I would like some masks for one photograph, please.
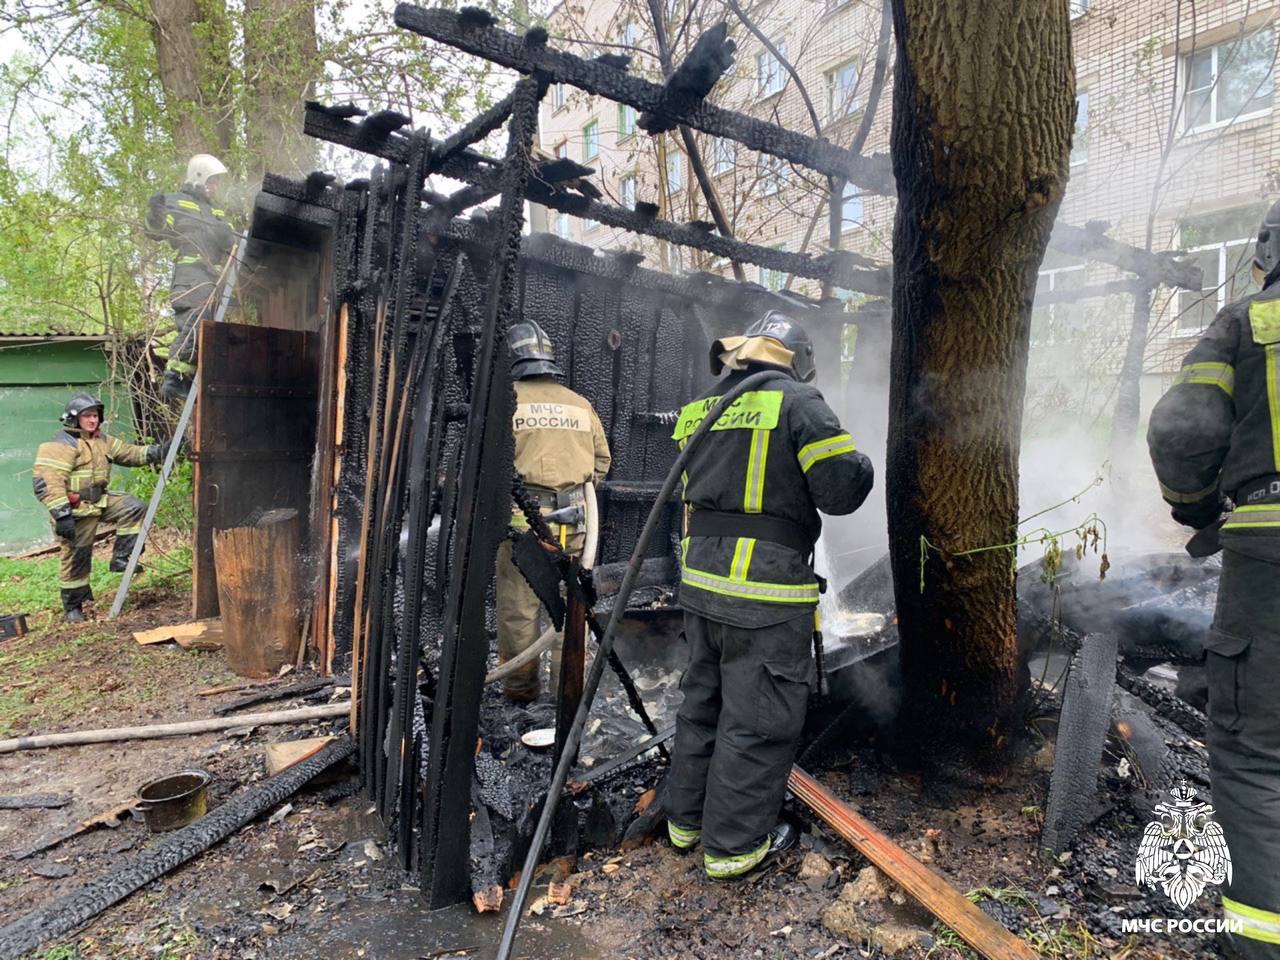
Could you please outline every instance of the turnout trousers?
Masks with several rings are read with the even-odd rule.
[[[1232,859],[1232,881],[1221,889],[1225,918],[1241,923],[1242,932],[1230,934],[1232,947],[1246,960],[1280,960],[1280,702],[1275,683],[1280,674],[1280,565],[1226,548],[1214,620],[1206,647],[1209,728],[1208,741],[1215,819],[1221,824]]]
[[[802,615],[776,625],[748,629],[718,622],[685,610],[684,620],[691,661],[680,683],[685,698],[679,711],[669,784],[668,812],[673,840],[680,846],[692,846],[700,832],[708,874],[729,877],[750,870],[768,851],[769,833],[777,824],[816,672],[811,655],[814,619],[808,608]]]
[[[541,603],[512,560],[512,543],[505,539],[499,546],[496,564],[496,609],[499,662],[504,663],[531,646],[541,634]],[[528,701],[536,699],[540,693],[539,659],[504,679],[504,693],[513,700]],[[551,666],[551,689],[553,696],[558,689],[564,634],[560,634],[552,647]],[[575,532],[566,537],[565,552],[580,558],[585,542],[585,532]]]
[[[95,536],[100,522],[116,525],[116,536],[111,564],[112,569],[123,570],[128,561],[140,530],[146,507],[139,499],[129,495],[114,493],[105,493],[101,502],[104,508],[96,515],[75,517],[76,534],[74,541],[60,540],[60,591],[64,612],[80,608],[85,601],[93,599],[90,583],[92,555]]]

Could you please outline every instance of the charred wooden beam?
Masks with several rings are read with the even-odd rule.
[[[1128,277],[1089,286],[1072,289],[1058,289],[1035,293],[1034,306],[1043,306],[1061,303],[1073,303],[1085,300],[1116,295],[1131,295],[1138,291],[1149,287],[1149,281],[1136,277]]]
[[[493,569],[498,542],[509,522],[509,492],[504,484],[484,483],[483,477],[510,476],[513,468],[510,422],[513,395],[505,352],[505,331],[511,320],[512,298],[539,103],[548,83],[546,77],[534,76],[520,80],[515,91],[500,193],[502,197],[494,226],[495,259],[488,273],[484,317],[474,375],[459,478],[459,499],[453,539],[454,564],[450,568],[436,698],[431,723],[431,745],[421,833],[421,885],[432,908],[464,901],[470,895],[470,790],[488,644],[477,641],[485,635],[485,601],[490,577],[474,573]]]
[[[552,209],[733,260],[819,280],[827,280],[843,288],[875,296],[887,296],[891,286],[888,266],[865,267],[873,262],[845,250],[818,257],[785,251],[728,238],[690,225],[661,220],[627,208],[610,205],[582,196],[555,191],[534,180],[529,189],[529,199]],[[377,137],[361,126],[315,108],[308,108],[303,125],[309,135],[400,163],[407,157],[408,138],[396,135]],[[438,167],[437,171],[496,195],[503,173],[493,160],[466,150]]]
[[[432,152],[433,160],[437,163],[441,163],[453,157],[474,143],[479,141],[499,128],[510,116],[515,94],[508,95],[488,109],[480,113],[459,130],[434,146]]]
[[[1054,226],[1048,245],[1058,251],[1111,264],[1144,278],[1179,288],[1197,291],[1202,289],[1203,276],[1201,268],[1189,260],[1179,259],[1177,254],[1168,252],[1150,252],[1114,239],[1105,235],[1106,225],[1096,222],[1080,227],[1059,221]]]
[[[775,124],[714,106],[677,88],[666,87],[632,75],[606,62],[586,59],[539,44],[527,42],[525,38],[493,26],[485,26],[456,12],[426,9],[402,2],[396,7],[395,22],[399,26],[526,74],[539,70],[553,82],[562,82],[679,124],[683,124],[710,134],[728,137],[752,148],[802,165],[830,176],[841,176],[869,191],[892,194],[894,182],[887,160],[860,157],[828,141],[812,138]]]

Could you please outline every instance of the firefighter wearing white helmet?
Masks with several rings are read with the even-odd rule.
[[[172,193],[157,193],[150,198],[146,219],[148,236],[165,241],[174,249],[175,259],[170,291],[176,329],[164,339],[155,352],[166,360],[166,372],[161,387],[161,395],[171,401],[185,398],[196,370],[197,335],[200,320],[212,317],[218,280],[237,237],[225,221],[225,211],[217,205],[227,168],[216,158],[207,154],[197,154],[188,161],[186,179],[180,191]]]

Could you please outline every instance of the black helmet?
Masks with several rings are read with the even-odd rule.
[[[1262,286],[1265,287],[1276,279],[1276,275],[1280,267],[1280,201],[1277,201],[1268,211],[1262,220],[1257,237],[1253,265],[1263,275]]]
[[[518,380],[539,375],[549,375],[562,376],[562,371],[555,362],[555,356],[551,340],[538,324],[532,321],[522,321],[510,326],[508,333],[508,338],[512,361],[511,369],[513,378]]]
[[[791,317],[779,311],[769,310],[744,333],[746,337],[764,336],[778,341],[793,353],[792,370],[799,381],[808,383],[814,379],[816,372],[813,344],[805,330]]]
[[[81,393],[72,397],[68,402],[60,419],[64,427],[73,428],[78,427],[78,418],[80,414],[96,407],[99,413],[100,420],[105,419],[105,407],[101,400],[88,393]]]

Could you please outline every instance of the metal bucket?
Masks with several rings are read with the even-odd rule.
[[[205,815],[207,811],[207,787],[212,777],[203,771],[194,770],[182,772],[157,779],[146,784],[138,790],[138,796],[148,828],[153,832],[164,832],[182,827]]]

